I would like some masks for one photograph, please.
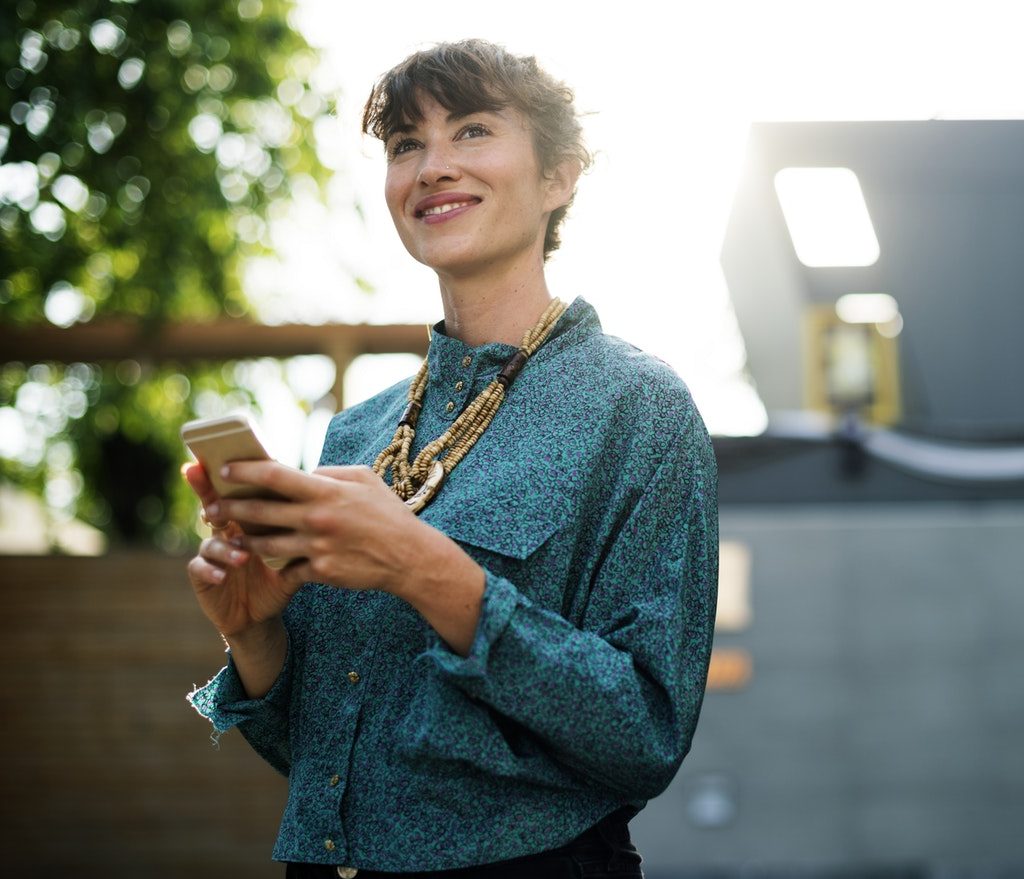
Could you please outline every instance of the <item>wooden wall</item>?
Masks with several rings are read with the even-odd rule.
[[[90,558],[52,557],[0,557],[0,589],[5,597],[0,629],[0,747],[5,762],[0,778],[0,822],[4,843],[4,875],[26,878],[56,875],[58,868],[79,879],[145,876],[149,879],[204,879],[208,877],[282,878],[284,867],[271,861],[271,852],[286,793],[286,781],[256,756],[235,729],[222,737],[216,750],[210,740],[211,726],[184,701],[193,683],[204,683],[224,664],[223,644],[198,608],[186,579],[184,559],[142,553]]]

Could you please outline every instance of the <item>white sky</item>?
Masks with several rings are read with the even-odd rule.
[[[591,2],[424,2],[346,3],[339,0],[301,0],[295,23],[324,54],[322,81],[343,91],[338,123],[320,128],[322,158],[340,169],[330,193],[336,212],[305,208],[274,228],[283,264],[252,272],[248,287],[269,318],[387,322],[434,322],[442,317],[433,274],[406,255],[392,227],[383,199],[384,162],[379,144],[358,134],[362,103],[376,77],[411,51],[436,41],[478,36],[503,43],[514,52],[536,54],[545,67],[575,88],[591,148],[599,155],[594,167],[581,181],[575,206],[565,227],[563,248],[549,266],[551,292],[567,301],[581,294],[597,308],[605,329],[670,362],[688,382],[712,432],[757,432],[764,424],[763,408],[742,377],[743,350],[718,263],[721,239],[751,120],[1024,118],[1024,4],[1012,2],[746,2],[656,3],[648,0],[602,5]],[[346,268],[364,275],[378,290],[370,297],[354,288]],[[353,194],[365,209],[365,225],[352,216]],[[366,395],[396,379],[381,377]]]

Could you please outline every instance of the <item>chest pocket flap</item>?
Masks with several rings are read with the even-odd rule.
[[[528,479],[515,482],[479,479],[475,480],[452,480],[451,485],[444,485],[434,500],[421,514],[423,519],[458,542],[519,561],[524,561],[555,533],[567,525],[572,517],[572,502],[557,486]]]

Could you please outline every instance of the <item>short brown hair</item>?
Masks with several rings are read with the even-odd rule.
[[[413,54],[382,76],[374,86],[364,108],[363,131],[385,142],[399,128],[410,122],[417,123],[424,117],[418,102],[418,91],[428,94],[448,111],[460,114],[498,110],[511,106],[530,122],[536,154],[543,172],[548,173],[567,159],[575,159],[584,171],[591,163],[591,156],[585,145],[572,90],[543,70],[533,56],[515,56],[499,45],[477,38],[457,42],[446,42]],[[571,196],[569,202],[553,211],[549,220],[544,243],[544,259],[560,245],[559,228],[572,202]]]

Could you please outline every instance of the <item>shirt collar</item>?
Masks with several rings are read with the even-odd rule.
[[[428,369],[431,380],[447,381],[450,376],[470,373],[479,376],[492,371],[496,373],[517,350],[518,346],[497,342],[490,342],[474,347],[444,333],[444,320],[432,325],[428,353]],[[600,320],[594,308],[581,296],[577,296],[559,318],[541,347],[535,352],[530,361],[541,361],[553,356],[562,349],[578,343],[589,336],[602,331]],[[463,363],[468,356],[469,362]]]

